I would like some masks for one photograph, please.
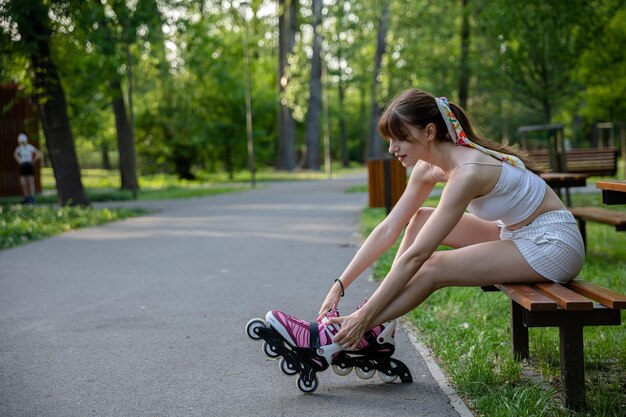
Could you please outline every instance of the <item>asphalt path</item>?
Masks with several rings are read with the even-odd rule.
[[[275,308],[312,321],[329,287],[357,250],[362,238],[358,232],[358,216],[367,199],[365,193],[345,193],[347,187],[364,183],[364,177],[318,181],[273,183],[254,190],[194,199],[144,203],[157,211],[149,215],[76,231],[0,252],[0,416],[57,416],[61,417],[112,416],[459,416],[402,330],[397,333],[396,357],[408,365],[414,378],[413,384],[385,384],[377,378],[359,380],[354,373],[341,377],[328,370],[318,374],[319,387],[315,394],[305,395],[296,388],[296,378],[283,375],[276,360],[269,360],[262,351],[262,343],[248,338],[243,332],[247,321]],[[347,292],[339,311],[349,313],[377,287],[366,272]]]

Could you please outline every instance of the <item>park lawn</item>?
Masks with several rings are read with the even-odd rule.
[[[233,179],[229,178],[228,173],[224,172],[211,173],[202,171],[196,172],[196,180],[190,180],[180,179],[171,174],[163,174],[141,175],[139,179],[140,188],[155,189],[161,189],[175,187],[205,187],[228,184],[241,183],[245,184],[250,182],[251,176],[249,171],[234,171]],[[118,170],[93,169],[81,169],[81,178],[83,185],[87,189],[119,189],[121,183]],[[328,175],[323,171],[312,171],[304,170],[288,172],[267,168],[261,168],[256,173],[256,181],[260,182],[275,181],[306,180],[316,180],[327,179]],[[55,190],[56,186],[52,169],[44,167],[41,171],[42,189],[47,190]],[[333,164],[331,174],[333,176],[365,172],[365,168],[354,164],[347,168],[342,168],[337,164]]]
[[[78,228],[94,226],[144,214],[149,211],[138,208],[99,209],[76,207],[30,206],[13,205],[11,206],[0,206],[0,250],[9,248],[69,231]]]
[[[622,326],[585,327],[584,340],[586,389],[589,408],[585,413],[574,413],[563,408],[559,384],[559,347],[558,328],[530,328],[530,363],[522,364],[512,359],[509,328],[509,299],[502,294],[482,292],[479,288],[443,288],[434,294],[420,306],[406,316],[420,333],[420,340],[431,349],[458,392],[479,416],[626,416],[626,312],[622,312]],[[619,233],[611,226],[587,222],[588,249],[586,263],[580,277],[626,294],[626,233]],[[362,232],[366,237],[384,217],[384,209],[366,209],[362,213]],[[390,268],[398,243],[373,266],[375,278],[382,280]],[[578,206],[590,204],[601,199],[599,194],[584,195],[574,194],[572,204]],[[523,376],[525,368],[540,372],[540,381]],[[436,206],[438,199],[429,199],[425,205]]]
[[[230,192],[249,190],[251,177],[248,171],[237,171],[231,180],[225,172],[215,173],[197,172],[197,179],[193,180],[178,179],[175,175],[165,174],[143,175],[139,178],[140,188],[137,195],[137,200],[158,200],[201,197]],[[133,199],[132,191],[120,190],[120,176],[118,170],[90,169],[81,169],[81,178],[86,194],[91,202],[115,201],[127,201]],[[256,180],[261,187],[264,182],[275,181],[319,180],[327,179],[328,175],[323,171],[300,171],[286,172],[265,168],[258,171],[256,175]],[[43,167],[41,171],[41,182],[44,192],[37,197],[37,202],[45,204],[55,204],[57,201],[55,180],[52,169]],[[338,165],[333,165],[331,177],[365,172],[362,166],[352,166],[348,168],[343,168]],[[18,204],[23,198],[16,196],[0,198],[0,205],[7,205]]]

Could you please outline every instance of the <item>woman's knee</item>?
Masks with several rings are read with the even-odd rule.
[[[431,256],[422,266],[418,274],[422,284],[429,287],[433,292],[446,286],[446,283],[438,272],[442,270],[442,262],[444,262],[440,253],[434,252]]]
[[[430,287],[430,283],[432,282],[432,278],[433,276],[428,267],[428,261],[423,264],[419,271],[408,281],[407,287],[413,287],[417,285],[421,287]]]
[[[427,207],[420,207],[412,217],[408,223],[406,233],[409,234],[417,234],[427,220],[432,214],[435,208]]]

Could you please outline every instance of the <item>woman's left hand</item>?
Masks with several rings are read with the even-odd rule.
[[[333,341],[341,346],[346,350],[356,350],[359,342],[363,337],[365,332],[368,330],[364,319],[357,315],[357,312],[350,315],[342,317],[334,317],[329,319],[328,323],[333,324],[335,323],[341,326],[340,331],[334,336]]]

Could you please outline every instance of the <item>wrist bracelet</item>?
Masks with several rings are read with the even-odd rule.
[[[345,294],[344,287],[342,281],[339,279],[335,279],[335,282],[339,282],[341,289],[341,296],[342,298]]]

